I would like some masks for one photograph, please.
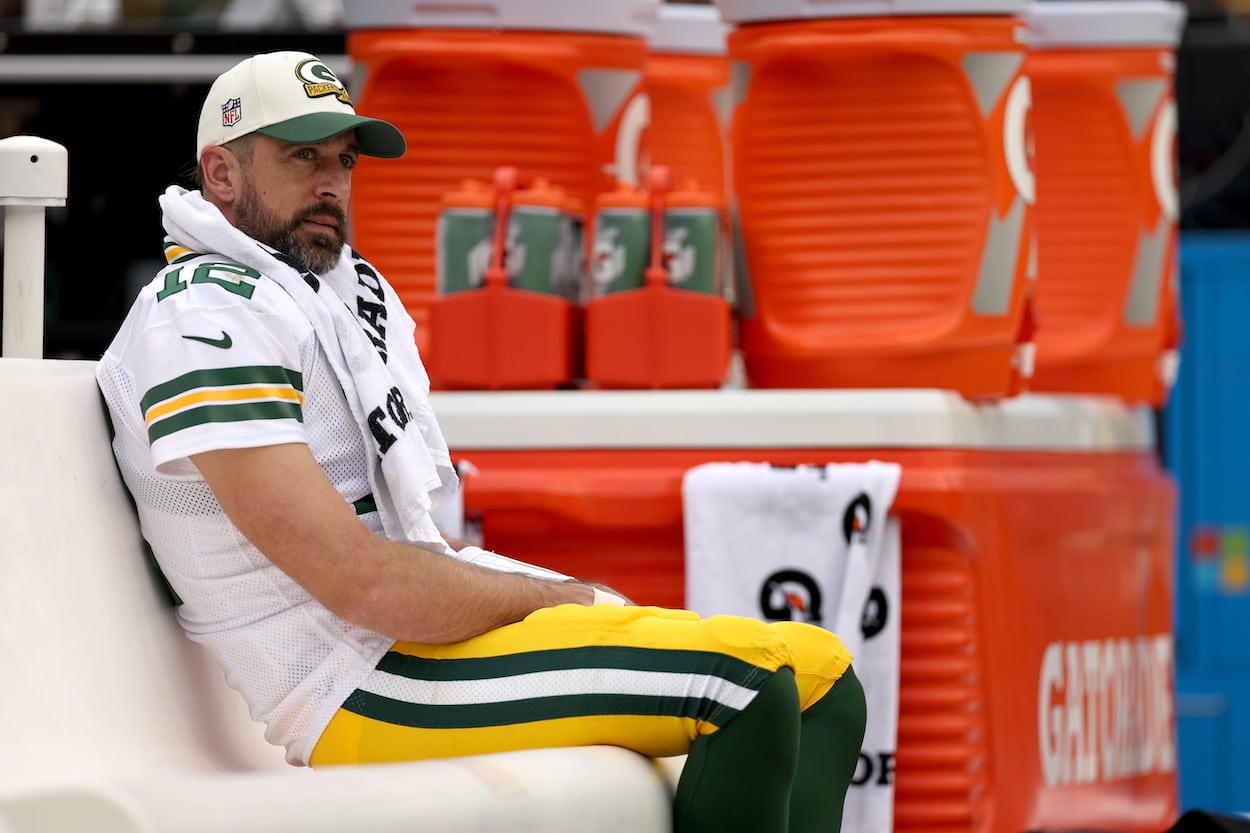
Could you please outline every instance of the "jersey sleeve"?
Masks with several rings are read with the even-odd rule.
[[[272,282],[267,284],[268,296],[255,290],[246,297],[228,286],[206,281],[171,296],[154,295],[146,300],[153,308],[146,324],[130,344],[125,362],[133,379],[142,422],[156,471],[167,476],[195,476],[189,456],[213,450],[260,447],[294,442],[307,443],[303,422],[305,355],[312,342],[306,319],[292,311],[293,303]]]

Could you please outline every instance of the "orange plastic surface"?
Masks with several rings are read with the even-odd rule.
[[[1038,260],[1037,302],[1039,322],[1034,390],[1115,394],[1129,401],[1163,406],[1169,389],[1158,373],[1160,356],[1180,342],[1176,302],[1177,222],[1163,210],[1151,158],[1158,152],[1168,160],[1166,189],[1174,189],[1175,132],[1160,122],[1173,116],[1173,52],[1167,48],[1137,49],[1051,49],[1032,52],[1026,62],[1033,93],[1032,125],[1036,141]],[[1120,96],[1124,86],[1153,84],[1156,95],[1146,121],[1135,125]],[[1125,309],[1135,278],[1154,290],[1148,293],[1149,315],[1126,321]],[[1139,252],[1149,236],[1161,236],[1162,255],[1157,264],[1138,264]]]
[[[582,206],[580,200],[572,196],[561,186],[553,183],[542,177],[536,177],[523,188],[516,191],[512,204],[540,207],[566,211],[580,216],[582,212]]]
[[[731,312],[724,298],[661,285],[649,285],[641,288],[590,299],[585,308],[585,376],[592,385],[607,388],[663,389],[668,388],[716,388],[722,384],[727,373],[731,344]]]
[[[1033,212],[1007,161],[1011,152],[1023,154],[1025,137],[1019,90],[1025,48],[1021,21],[1012,17],[950,17],[815,19],[737,27],[728,36],[729,59],[749,65],[750,75],[732,118],[733,190],[741,248],[737,261],[741,344],[749,381],[756,387],[937,387],[957,390],[971,398],[997,398],[1019,386],[1011,365],[1023,311]],[[1003,256],[987,274],[1004,304],[973,308],[982,259],[997,227]],[[996,82],[977,93],[964,66],[985,60]]]
[[[612,187],[595,195],[594,204],[596,212],[603,209],[629,209],[646,210],[649,205],[649,200],[646,190],[633,183],[619,181],[614,183]]]
[[[471,208],[492,209],[494,205],[494,191],[490,184],[484,181],[475,179],[466,179],[461,181],[456,189],[442,195],[440,199],[442,207],[453,208]]]
[[[582,309],[563,298],[490,284],[479,289],[435,298],[430,310],[431,338],[425,357],[432,388],[489,390],[552,389],[568,385],[581,375],[581,351]]]
[[[650,123],[648,127],[648,145],[650,157],[654,162],[667,165],[678,182],[691,178],[713,194],[719,204],[724,204],[727,155],[725,130],[719,110],[728,85],[728,59],[723,55],[686,55],[666,53],[650,53],[645,62],[645,83],[650,102]]]
[[[481,523],[485,547],[581,577],[608,582],[641,603],[681,607],[685,597],[681,484],[684,471],[704,462],[746,460],[790,464],[886,460],[901,463],[903,475],[892,513],[900,520],[902,547],[901,669],[894,828],[899,833],[1000,833],[1069,829],[1163,833],[1179,814],[1172,713],[1143,705],[1170,701],[1170,662],[1148,679],[1118,673],[1122,645],[1134,649],[1141,638],[1171,639],[1174,486],[1150,454],[1006,452],[902,449],[527,451],[499,450],[452,452],[475,467],[463,480],[466,516]],[[1090,650],[1103,660],[1080,681],[1069,675],[1059,687],[1043,673],[1048,658],[1066,662],[1073,650],[1079,667]],[[1142,686],[1162,687],[1166,698],[1146,698]],[[1054,731],[1055,720],[1083,732]],[[1149,736],[1134,734],[1136,725],[1154,728]]]

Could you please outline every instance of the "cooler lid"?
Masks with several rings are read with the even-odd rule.
[[[650,49],[654,52],[722,55],[726,53],[726,38],[729,27],[721,18],[720,12],[715,6],[682,4],[666,2],[660,5],[655,26],[648,39]]]
[[[406,0],[358,0],[344,3],[344,25],[348,30],[421,28],[426,29],[469,29],[585,32],[645,36],[654,28],[659,0],[541,0],[440,0],[433,2]]]
[[[727,23],[742,23],[819,18],[852,17],[976,15],[1021,15],[1029,8],[1030,0],[714,0],[723,18]]]
[[[1036,0],[1027,15],[1029,44],[1033,49],[1108,46],[1116,47],[1143,46],[1174,47],[1179,44],[1186,15],[1185,5],[1173,0]]]
[[[932,390],[747,390],[669,391],[435,392],[430,398],[450,448],[455,450],[620,449],[902,448],[1071,451],[1140,451],[1154,448],[1154,432],[1149,416],[1112,398],[1029,394],[993,404],[971,404],[955,392]]]

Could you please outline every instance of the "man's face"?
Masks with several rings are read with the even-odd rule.
[[[250,236],[283,252],[314,273],[323,274],[336,264],[347,235],[346,207],[350,193],[350,176],[358,155],[353,131],[316,144],[290,144],[264,136],[257,136],[250,164],[246,164],[242,195],[236,206],[236,225]]]

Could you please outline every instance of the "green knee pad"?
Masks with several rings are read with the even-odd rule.
[[[776,671],[745,709],[717,732],[700,737],[693,742],[677,787],[674,803],[674,833],[723,833],[730,830],[749,830],[755,833],[786,833],[789,829],[790,789],[799,752],[800,713],[797,691],[792,670],[785,666]]]

